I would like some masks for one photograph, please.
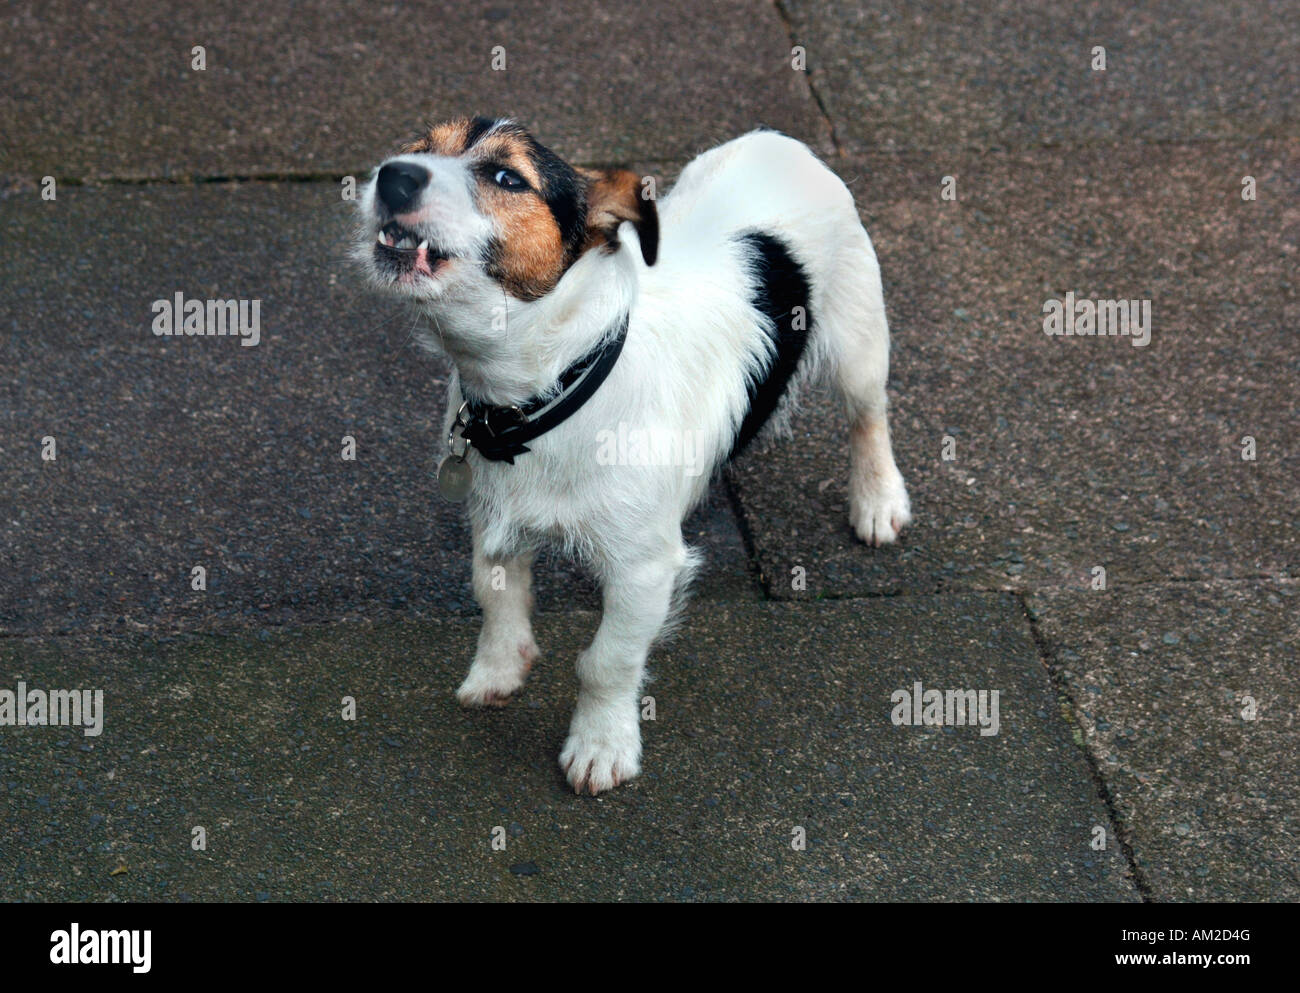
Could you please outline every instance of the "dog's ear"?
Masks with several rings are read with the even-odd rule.
[[[587,237],[583,247],[584,251],[598,245],[606,245],[613,249],[618,247],[617,229],[624,220],[632,222],[638,234],[643,258],[648,267],[654,265],[657,259],[659,236],[658,216],[654,200],[644,196],[641,178],[627,169],[595,170],[579,170],[587,182]]]

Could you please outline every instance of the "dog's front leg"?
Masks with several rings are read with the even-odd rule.
[[[474,660],[466,678],[457,691],[458,701],[465,706],[503,705],[522,685],[539,652],[533,636],[530,619],[532,604],[531,579],[532,551],[509,557],[490,557],[483,551],[481,529],[475,525],[473,544],[473,586],[475,597],[483,612],[483,623]]]
[[[559,762],[575,792],[596,794],[616,786],[640,773],[641,746],[639,722],[640,702],[639,698],[648,652],[668,616],[674,585],[686,561],[685,549],[678,543],[675,548],[637,560],[628,559],[605,569],[602,621],[590,646],[580,654],[577,665],[579,696]]]

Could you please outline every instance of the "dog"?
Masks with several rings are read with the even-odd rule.
[[[908,493],[892,452],[886,409],[889,338],[878,262],[847,187],[807,146],[774,130],[757,130],[707,151],[688,164],[667,196],[655,199],[651,182],[628,170],[574,168],[512,120],[476,117],[439,124],[381,164],[361,190],[355,256],[374,286],[411,304],[424,321],[423,342],[453,362],[445,424],[448,452],[439,469],[439,486],[449,499],[466,499],[473,537],[473,589],[484,616],[475,656],[456,697],[463,706],[501,705],[520,689],[539,652],[531,628],[531,563],[539,547],[554,546],[585,563],[602,586],[603,616],[592,642],[576,659],[580,690],[559,762],[574,792],[599,794],[639,774],[641,759],[639,699],[648,653],[671,619],[699,559],[682,541],[681,522],[705,494],[712,474],[757,439],[781,434],[800,387],[828,381],[845,401],[850,421],[849,520],[858,537],[872,546],[891,543],[911,519]],[[650,458],[645,451],[685,453],[692,457]]]

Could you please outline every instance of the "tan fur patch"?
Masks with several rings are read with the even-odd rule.
[[[472,153],[474,161],[498,163],[517,172],[533,189],[527,192],[512,192],[501,189],[487,176],[479,179],[479,208],[494,220],[498,234],[493,266],[498,277],[509,292],[522,299],[536,299],[552,289],[563,273],[567,260],[560,230],[548,206],[535,191],[540,181],[524,142],[516,136],[508,134],[489,134],[475,146]]]
[[[402,150],[403,154],[427,153],[456,157],[465,152],[471,125],[470,119],[458,118],[433,127],[428,134],[417,140],[406,145]]]
[[[591,181],[588,194],[588,214],[587,223],[589,231],[584,250],[611,241],[621,221],[636,219],[639,215],[640,182],[636,174],[628,170],[594,170],[580,169],[580,174]]]
[[[522,299],[534,299],[543,295],[553,287],[564,271],[566,258],[560,231],[548,207],[533,193],[512,193],[480,182],[480,208],[495,220],[497,228],[497,250],[492,261],[496,273],[508,291]]]
[[[623,221],[632,221],[641,233],[643,252],[649,251],[647,262],[652,262],[657,250],[658,230],[654,204],[641,197],[641,177],[628,169],[595,170],[579,169],[579,173],[589,181],[588,194],[587,237],[581,251],[604,245],[617,246],[617,229]]]

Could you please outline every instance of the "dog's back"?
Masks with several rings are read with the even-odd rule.
[[[741,414],[738,448],[776,412],[787,410],[800,382],[829,371],[848,397],[881,397],[888,366],[888,332],[877,260],[848,188],[806,145],[777,131],[754,131],[708,151],[690,162],[660,206],[660,263],[641,272],[639,304],[649,328],[691,324],[699,330],[674,343],[680,362],[682,350],[696,352],[701,381],[720,386],[718,370],[744,370],[745,375],[730,390],[733,413]],[[794,306],[803,310],[782,325],[781,314]],[[866,405],[850,400],[850,414],[856,418]],[[773,385],[771,372],[789,374]],[[785,418],[777,415],[770,423],[779,429]],[[755,314],[755,320],[737,321],[742,313]]]

